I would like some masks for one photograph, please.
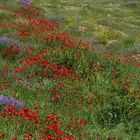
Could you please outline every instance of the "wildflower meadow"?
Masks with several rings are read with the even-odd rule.
[[[60,21],[48,19],[46,16],[47,14],[41,8],[37,8],[37,2],[41,4],[41,1],[29,0],[20,0],[16,1],[8,0],[6,1],[0,2],[0,139],[9,140],[140,140],[140,61],[135,57],[126,57],[121,54],[114,54],[107,51],[103,53],[98,51],[87,39],[79,38],[78,35],[62,30],[64,29],[63,25]],[[121,32],[110,29],[111,35],[108,32],[101,35],[98,39],[105,36],[104,40],[99,42],[103,42],[103,44],[107,44],[109,39],[114,35],[116,39],[122,37],[124,37]],[[79,27],[82,36],[86,30],[86,27]],[[94,32],[95,37],[98,31],[98,30]]]

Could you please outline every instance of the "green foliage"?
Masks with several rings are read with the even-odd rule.
[[[5,74],[6,78],[0,77],[0,87],[2,84],[3,89],[2,94],[9,96],[15,96],[25,101],[30,109],[33,110],[35,105],[38,105],[40,114],[39,119],[47,119],[46,116],[52,111],[59,115],[64,122],[64,128],[68,121],[66,118],[72,116],[85,119],[89,123],[81,130],[80,130],[74,126],[73,130],[67,130],[65,129],[70,136],[77,134],[78,138],[76,139],[102,139],[100,140],[111,139],[111,137],[115,136],[119,139],[126,140],[133,139],[135,140],[139,139],[140,133],[139,123],[140,121],[140,108],[139,89],[140,77],[139,79],[140,72],[139,68],[136,68],[137,62],[135,61],[130,63],[118,61],[115,57],[98,53],[92,49],[78,46],[80,48],[73,48],[73,46],[66,48],[66,46],[61,44],[58,40],[50,41],[44,41],[40,36],[34,37],[31,36],[30,38],[26,37],[22,40],[24,45],[29,45],[31,50],[18,54],[13,55],[13,57],[8,57],[3,54],[3,49],[8,47],[4,44],[0,45],[0,73]],[[126,31],[120,32],[119,30],[106,27],[102,25],[98,25],[103,17],[108,13],[107,8],[101,6],[95,3],[95,9],[89,5],[87,0],[87,7],[82,1],[83,7],[87,11],[83,14],[84,10],[79,8],[79,13],[86,17],[93,9],[95,18],[94,20],[89,19],[84,23],[79,23],[84,26],[88,23],[87,27],[94,25],[94,28],[91,34],[93,35],[103,42],[103,44],[108,44],[109,41],[116,40],[122,49],[127,48],[132,48],[135,44],[135,39],[123,35],[127,33]],[[22,135],[28,132],[33,132],[35,136],[39,135],[40,126],[35,126],[31,129],[29,125],[24,122],[21,118],[9,119],[0,118],[0,123],[2,127],[0,127],[0,135],[3,131],[7,131],[7,139],[15,136],[19,139],[23,139]],[[60,6],[58,1],[50,2],[50,6],[54,11],[60,10],[62,7]],[[73,23],[73,19],[77,22],[80,22],[82,15],[78,20],[74,18],[71,18],[72,13],[68,13],[70,14],[68,23],[68,27],[71,27]],[[62,67],[67,68],[72,68],[71,74],[68,69],[68,73],[61,74]],[[21,71],[10,73],[10,70],[16,70],[16,68],[23,68],[22,73]],[[31,32],[31,24],[23,30]],[[4,21],[5,13],[0,15],[1,17],[0,21]],[[41,67],[40,64],[46,61],[47,62],[45,67]],[[13,34],[12,29],[5,33],[10,35]],[[10,83],[10,90],[6,90],[6,85]],[[8,71],[4,70],[6,63],[9,67]],[[72,5],[69,11],[76,11]],[[71,4],[79,5],[74,0]],[[27,57],[26,66],[24,61],[22,64],[21,60],[26,60]],[[46,4],[44,0],[40,0],[40,4],[44,2]],[[42,56],[41,61],[37,61],[41,59],[36,56]],[[3,29],[0,29],[0,33],[3,34]],[[109,13],[115,16],[116,13]],[[66,6],[70,4],[66,2],[65,1]],[[52,8],[57,6],[57,10]],[[74,13],[78,15],[78,11]],[[9,20],[11,16],[6,19]],[[36,4],[39,1],[35,1]],[[116,5],[116,2],[112,2]],[[45,130],[45,126],[43,126]]]

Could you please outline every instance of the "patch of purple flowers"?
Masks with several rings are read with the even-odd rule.
[[[20,43],[18,41],[8,37],[4,36],[0,36],[0,44],[14,45],[16,46],[19,51],[21,48]]]
[[[12,106],[13,105],[19,107],[25,106],[25,103],[14,98],[1,95],[0,96],[0,106]]]
[[[26,6],[31,6],[32,0],[20,0],[20,3]]]

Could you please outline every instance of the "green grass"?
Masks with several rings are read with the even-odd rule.
[[[140,3],[138,0],[132,1],[132,4],[128,1],[114,1],[110,0],[106,1],[107,0],[95,1],[97,0],[78,1],[71,0],[67,1],[54,1],[52,2],[47,0],[41,0],[40,3],[37,0],[35,4],[37,5],[46,11],[46,15],[48,19],[55,20],[61,22],[63,26],[62,30],[70,33],[83,39],[90,41],[95,48],[101,47],[107,49],[110,44],[111,41],[116,40],[116,44],[115,45],[117,46],[118,50],[114,51],[116,52],[120,51],[124,53],[128,49],[126,45],[120,47],[117,42],[123,42],[127,39],[133,40],[135,43],[135,45],[131,45],[134,54],[140,50],[136,48],[140,42],[139,37],[140,39],[139,25],[140,27],[139,12]],[[79,27],[85,27],[85,31],[83,31],[79,30]],[[96,40],[100,40],[97,42],[102,42],[100,43],[96,43]],[[103,47],[102,45],[103,42]]]
[[[24,101],[31,112],[22,117],[14,115],[14,118],[7,117],[2,117],[2,109],[0,112],[0,139],[2,132],[6,134],[5,139],[9,140],[15,137],[19,140],[25,139],[25,134],[33,134],[33,140],[38,140],[45,137],[39,130],[44,130],[50,134],[53,140],[59,136],[63,136],[55,133],[53,129],[44,127],[58,123],[63,122],[63,126],[59,127],[60,130],[64,130],[67,136],[70,136],[72,140],[98,140],[96,139],[107,140],[113,139],[122,140],[139,140],[140,134],[140,89],[139,85],[140,81],[139,74],[140,76],[139,62],[134,59],[126,58],[119,56],[114,56],[100,53],[94,50],[94,47],[102,47],[114,53],[128,51],[132,52],[138,49],[136,47],[139,42],[139,33],[137,29],[139,25],[138,13],[139,1],[131,6],[124,1],[115,2],[110,0],[106,1],[94,1],[86,0],[85,2],[72,0],[68,2],[62,1],[46,1],[42,0],[34,2],[37,7],[41,8],[39,13],[46,11],[42,16],[34,15],[35,11],[32,13],[25,8],[14,2],[10,5],[10,1],[6,1],[3,10],[4,12],[0,12],[0,23],[6,22],[10,23],[17,22],[17,26],[4,27],[0,25],[0,36],[6,35],[9,37],[17,39],[22,42],[22,47],[26,47],[26,50],[11,56],[4,52],[4,48],[8,48],[7,44],[0,44],[0,85],[4,89],[0,91],[0,95],[11,96]],[[42,19],[48,19],[60,22],[60,28],[56,29],[55,33],[49,30],[42,30],[39,26],[35,25],[31,22],[26,24],[24,22],[30,14],[31,18]],[[61,117],[60,122],[56,119],[48,120],[47,119],[51,112]],[[90,41],[93,36],[93,48],[84,42],[78,40],[83,38]],[[81,128],[77,127],[82,119],[88,123]],[[13,10],[20,10],[23,14],[16,17]],[[19,36],[20,32],[26,32],[31,35],[24,37]],[[56,37],[53,41],[43,40],[44,37],[51,37]],[[40,118],[36,121],[41,125],[37,126],[34,120],[34,114]],[[71,116],[74,117],[71,126],[73,129],[66,128],[69,126]],[[76,39],[66,34],[57,34],[60,32],[67,32],[73,35]],[[23,28],[19,28],[19,17],[24,25]],[[79,26],[84,27],[84,31],[78,31]],[[39,113],[35,113],[34,109],[37,105]],[[35,35],[34,29],[41,32]],[[22,120],[28,118],[31,114],[29,121]],[[5,12],[5,9],[6,8],[11,12]],[[9,70],[15,70],[12,74]],[[8,66],[8,70],[5,70],[6,65]],[[79,122],[74,119],[78,118]],[[9,89],[5,88],[9,85]],[[11,49],[8,50],[13,53]],[[46,120],[46,122],[41,121]]]

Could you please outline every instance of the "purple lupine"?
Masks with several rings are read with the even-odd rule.
[[[0,36],[0,44],[4,44],[4,43],[8,45],[15,45],[19,51],[21,48],[21,46],[19,42],[18,41],[8,37],[4,36]]]
[[[13,105],[18,107],[21,106],[19,107],[24,106],[25,106],[25,103],[14,98],[1,95],[0,96],[0,107],[1,105],[4,106],[12,106]]]
[[[20,0],[20,3],[26,6],[31,6],[32,0]]]

